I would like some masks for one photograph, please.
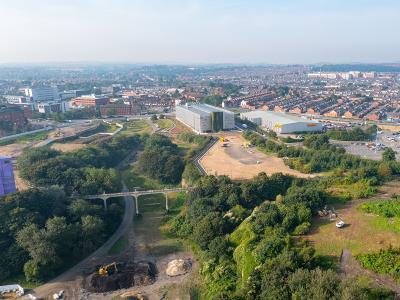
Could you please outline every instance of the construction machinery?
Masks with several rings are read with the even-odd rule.
[[[117,263],[115,262],[112,263],[104,266],[99,267],[98,274],[101,275],[106,276],[111,275],[118,272]]]

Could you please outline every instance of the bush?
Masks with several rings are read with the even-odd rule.
[[[383,274],[387,274],[391,276],[400,282],[400,249],[395,249],[391,247],[385,250],[381,249],[378,253],[366,254],[362,254],[355,257],[359,260],[363,267],[377,273]]]
[[[365,212],[370,213],[389,218],[394,217],[400,217],[400,200],[394,199],[392,200],[377,200],[365,203],[360,206],[360,209]]]

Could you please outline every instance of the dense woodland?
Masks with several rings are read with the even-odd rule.
[[[120,191],[121,187],[115,167],[132,151],[141,147],[141,138],[136,136],[131,137],[117,137],[109,141],[102,142],[97,145],[92,145],[74,152],[69,152],[65,153],[45,147],[37,148],[33,148],[23,154],[18,160],[18,166],[22,177],[36,186],[56,185],[63,186],[66,193],[91,194],[96,194],[104,192],[109,192]]]
[[[17,161],[21,176],[36,187],[28,190],[14,193],[0,199],[0,281],[25,273],[26,280],[35,281],[41,281],[50,278],[97,249],[116,228],[120,222],[122,213],[122,206],[119,201],[112,203],[106,213],[102,206],[79,198],[79,194],[93,194],[120,190],[121,184],[115,167],[132,151],[138,151],[141,147],[142,139],[136,136],[131,137],[119,137],[69,153],[64,153],[45,147],[28,149]],[[75,195],[75,199],[69,198],[71,194]]]
[[[41,281],[50,278],[97,249],[115,229],[119,225],[122,213],[122,204],[118,201],[111,204],[105,212],[101,205],[79,199],[79,195],[121,191],[120,179],[116,167],[132,152],[139,152],[138,166],[146,175],[163,183],[176,183],[180,181],[186,163],[178,147],[167,138],[160,135],[151,136],[122,136],[98,143],[73,152],[65,153],[46,147],[28,149],[17,161],[21,176],[36,188],[14,193],[0,199],[0,271],[0,282],[24,273],[26,279],[30,281]],[[192,140],[193,137],[187,136],[191,143],[202,143],[203,139]],[[69,195],[75,196],[72,200]]]
[[[105,240],[108,235],[114,232],[121,220],[122,208],[118,203],[111,204],[106,213],[101,205],[97,205],[81,199],[72,200],[66,196],[64,191],[57,187],[38,188],[12,194],[0,199],[0,282],[23,273],[28,281],[41,281],[52,277],[62,270],[86,256],[98,248]]]
[[[180,155],[180,150],[176,144],[172,143],[170,139],[164,136],[155,134],[147,138],[144,144],[144,151],[140,154],[138,162],[138,167],[144,174],[165,184],[175,184],[180,182],[184,168],[184,162]]]
[[[313,214],[321,207],[332,200],[318,180],[303,180],[280,174],[269,176],[262,173],[249,182],[243,183],[235,183],[225,176],[216,177],[212,176],[202,177],[195,188],[188,194],[185,207],[170,223],[172,230],[177,236],[192,240],[198,247],[197,253],[202,263],[200,271],[203,281],[199,288],[203,298],[208,299],[373,299],[377,297],[392,299],[391,292],[373,289],[360,285],[355,281],[342,280],[334,271],[330,270],[330,260],[316,256],[314,249],[298,237],[308,232]]]

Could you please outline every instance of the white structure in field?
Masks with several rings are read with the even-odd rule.
[[[212,132],[218,132],[216,131],[235,129],[234,113],[221,108],[205,104],[187,104],[185,105],[176,105],[176,119],[180,121],[186,125],[190,127],[195,131],[199,133]]]
[[[278,112],[266,111],[250,111],[252,112],[241,113],[240,115],[241,119],[247,120],[252,122],[262,127],[275,131],[275,132],[284,134],[287,133],[320,131],[323,129],[322,124],[316,121],[303,118],[283,113]]]

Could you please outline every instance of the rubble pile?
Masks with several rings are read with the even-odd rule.
[[[134,286],[150,285],[155,281],[157,272],[155,265],[149,262],[137,262],[139,263],[127,264],[119,264],[118,271],[110,275],[100,275],[97,270],[86,278],[84,282],[84,288],[89,291],[96,293],[100,293],[130,288]]]
[[[191,259],[176,259],[169,262],[167,267],[166,270],[166,274],[169,276],[174,277],[172,276],[177,276],[185,274],[191,269],[192,264],[190,260]]]

